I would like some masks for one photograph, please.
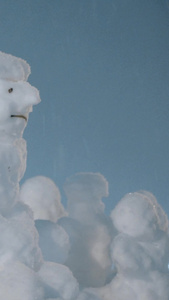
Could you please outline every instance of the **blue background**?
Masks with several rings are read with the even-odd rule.
[[[169,1],[162,0],[25,0],[0,0],[0,50],[25,59],[31,65],[32,73],[29,79],[30,83],[39,89],[42,101],[30,116],[29,122],[24,134],[28,147],[27,169],[24,180],[33,176],[40,175],[49,176],[60,187],[64,202],[65,198],[62,189],[63,183],[67,177],[77,172],[100,172],[105,176],[109,183],[110,196],[105,201],[108,213],[125,193],[145,189],[153,192],[162,206],[169,215]]]

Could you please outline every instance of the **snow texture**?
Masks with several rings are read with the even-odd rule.
[[[124,300],[128,299],[133,300],[169,299],[169,278],[168,269],[169,253],[168,220],[166,215],[155,198],[151,193],[144,191],[133,193],[127,194],[117,205],[111,214],[111,217],[114,225],[117,230],[117,234],[113,240],[111,246],[111,253],[112,261],[116,268],[117,273],[110,283],[98,289],[88,289],[87,292],[93,295],[97,295],[102,299],[106,300],[115,299]]]
[[[94,173],[80,173],[73,176],[67,180],[64,187],[68,200],[68,211],[69,217],[60,219],[59,223],[67,232],[69,236],[71,246],[68,258],[65,263],[71,270],[78,281],[81,287],[91,286],[96,287],[104,285],[110,275],[111,271],[110,245],[112,237],[111,235],[112,225],[109,218],[104,215],[104,205],[101,198],[108,195],[108,184],[104,177],[100,174]]]
[[[169,276],[168,272],[169,252],[168,218],[154,196],[145,190],[125,195],[118,203],[109,216],[105,215],[102,198],[108,196],[108,183],[104,176],[98,173],[77,173],[66,180],[64,188],[67,199],[67,208],[62,207],[60,190],[52,180],[43,176],[36,176],[25,181],[20,189],[19,183],[25,172],[27,155],[26,142],[22,136],[28,120],[29,114],[32,110],[32,106],[40,102],[39,92],[27,82],[30,71],[30,67],[25,61],[8,54],[0,52],[0,300],[7,300],[129,300],[169,300]]]
[[[21,188],[20,193],[21,200],[31,208],[33,212],[35,221],[36,220],[47,220],[52,222],[56,222],[60,217],[66,216],[66,212],[62,204],[61,203],[61,197],[60,192],[58,188],[52,180],[46,177],[42,176],[36,176],[25,181]]]
[[[63,299],[66,300],[75,300],[78,294],[78,284],[71,271],[65,266],[61,264],[58,264],[50,262],[45,262],[42,266],[38,273],[41,280],[45,285],[48,294],[51,294],[55,296],[57,295]]]
[[[29,64],[24,60],[20,58],[12,56],[12,55],[1,52],[0,53],[0,78],[2,79],[14,81],[27,81],[28,78],[31,72]]]

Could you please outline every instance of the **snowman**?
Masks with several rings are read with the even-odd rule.
[[[117,269],[117,274],[111,286],[112,292],[119,294],[119,299],[126,299],[125,293],[131,299],[144,299],[148,300],[153,299],[169,299],[169,279],[168,268],[169,254],[168,250],[169,246],[168,227],[168,218],[154,196],[154,195],[146,191],[139,191],[141,192],[130,193],[124,196],[112,212],[111,215],[112,220],[115,227],[119,233],[113,241],[111,249],[112,259]]]
[[[150,193],[146,191],[139,191],[141,192],[130,193],[124,196],[111,213],[111,217],[113,224],[117,231],[117,234],[113,240],[111,246],[111,252],[112,262],[116,269],[116,275],[109,284],[97,289],[85,289],[77,300],[86,299],[85,295],[90,295],[89,300],[91,296],[96,296],[103,300],[124,300],[128,299],[133,300],[169,300],[169,279],[168,268],[169,254],[168,250],[169,246],[168,227],[168,218],[154,196]]]
[[[20,199],[31,208],[35,221],[35,225],[39,235],[39,245],[45,260],[59,263],[64,264],[68,256],[69,251],[70,247],[69,237],[65,230],[60,226],[57,223],[59,219],[67,215],[67,214],[61,202],[61,197],[59,189],[56,185],[51,179],[44,176],[36,176],[26,180],[21,187],[20,192]]]
[[[30,71],[29,65],[23,60],[14,56],[0,52],[0,299],[4,300],[6,299],[11,300],[15,298],[19,300],[23,299],[30,300],[36,299],[40,300],[43,299],[43,290],[39,283],[39,279],[36,273],[40,268],[43,261],[41,252],[38,243],[38,234],[35,228],[32,212],[28,207],[19,201],[19,182],[25,173],[27,152],[26,149],[26,142],[22,137],[23,133],[28,121],[29,114],[32,110],[32,106],[39,103],[40,99],[38,90],[30,85],[27,81]]]
[[[112,220],[115,227],[119,233],[115,238],[112,244],[112,257],[119,272],[130,274],[133,276],[137,275],[138,273],[143,274],[147,273],[150,270],[159,270],[162,272],[168,272],[168,262],[169,258],[168,249],[169,244],[168,233],[168,218],[154,196],[150,193],[146,191],[142,191],[140,192],[130,193],[124,196],[112,212],[111,215]],[[126,262],[123,265],[123,261],[120,262],[120,258]],[[122,253],[119,255],[118,250]]]
[[[32,86],[26,81],[30,73],[30,67],[25,61],[7,54],[0,52],[0,165],[1,163],[0,172],[0,214],[4,215],[8,214],[13,206],[18,200],[19,182],[23,176],[26,168],[26,141],[22,138],[23,132],[28,122],[29,114],[32,110],[32,106],[40,102],[40,98],[38,90]]]
[[[40,99],[38,90],[30,85],[27,81],[30,71],[29,65],[22,59],[0,52],[0,300],[11,300],[15,299],[20,300],[45,300],[51,297],[57,299],[70,300],[74,300],[78,293],[78,285],[70,270],[65,266],[52,262],[44,261],[41,251],[38,244],[39,238],[35,225],[33,211],[28,205],[21,201],[19,187],[19,182],[25,173],[27,152],[26,149],[26,142],[23,138],[23,133],[28,121],[29,114],[32,110],[32,106],[39,103]]]
[[[59,219],[58,223],[65,229],[69,236],[71,248],[68,257],[65,263],[70,269],[79,283],[81,288],[88,287],[98,287],[104,285],[111,275],[111,268],[110,245],[112,237],[112,232],[113,230],[111,220],[104,213],[104,205],[102,198],[108,196],[108,183],[102,174],[97,173],[85,172],[83,173],[78,173],[67,179],[64,185],[64,190],[68,200],[67,205],[68,217]]]

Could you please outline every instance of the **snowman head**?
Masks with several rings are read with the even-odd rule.
[[[0,132],[19,137],[22,136],[23,132],[28,120],[29,114],[32,110],[32,106],[40,102],[40,98],[38,90],[30,85],[26,80],[30,73],[30,67],[25,61],[5,53],[0,52]]]
[[[166,231],[168,227],[168,220],[165,214],[155,198],[151,193],[144,191],[139,191],[141,192],[130,193],[124,196],[111,213],[111,217],[115,227],[120,233],[124,233],[132,237],[142,237],[150,239],[155,237],[154,236],[159,230]]]
[[[33,212],[35,221],[36,220],[48,220],[54,222],[55,222],[60,218],[67,215],[61,202],[61,197],[59,189],[51,179],[43,176],[35,176],[25,181],[21,188],[20,193],[20,198],[22,202],[23,202],[31,208]]]

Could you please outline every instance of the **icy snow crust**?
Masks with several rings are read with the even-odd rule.
[[[126,194],[113,210],[109,216],[105,216],[102,198],[108,196],[108,182],[100,173],[77,173],[66,180],[64,188],[67,199],[67,209],[62,206],[59,189],[52,180],[43,176],[37,176],[29,179],[19,188],[19,182],[25,173],[27,156],[26,142],[22,137],[25,128],[33,105],[40,103],[39,91],[27,82],[30,71],[29,65],[22,59],[0,52],[0,237],[0,300],[124,300],[169,300],[169,276],[168,272],[169,252],[168,218],[154,196],[150,192],[142,191]]]

